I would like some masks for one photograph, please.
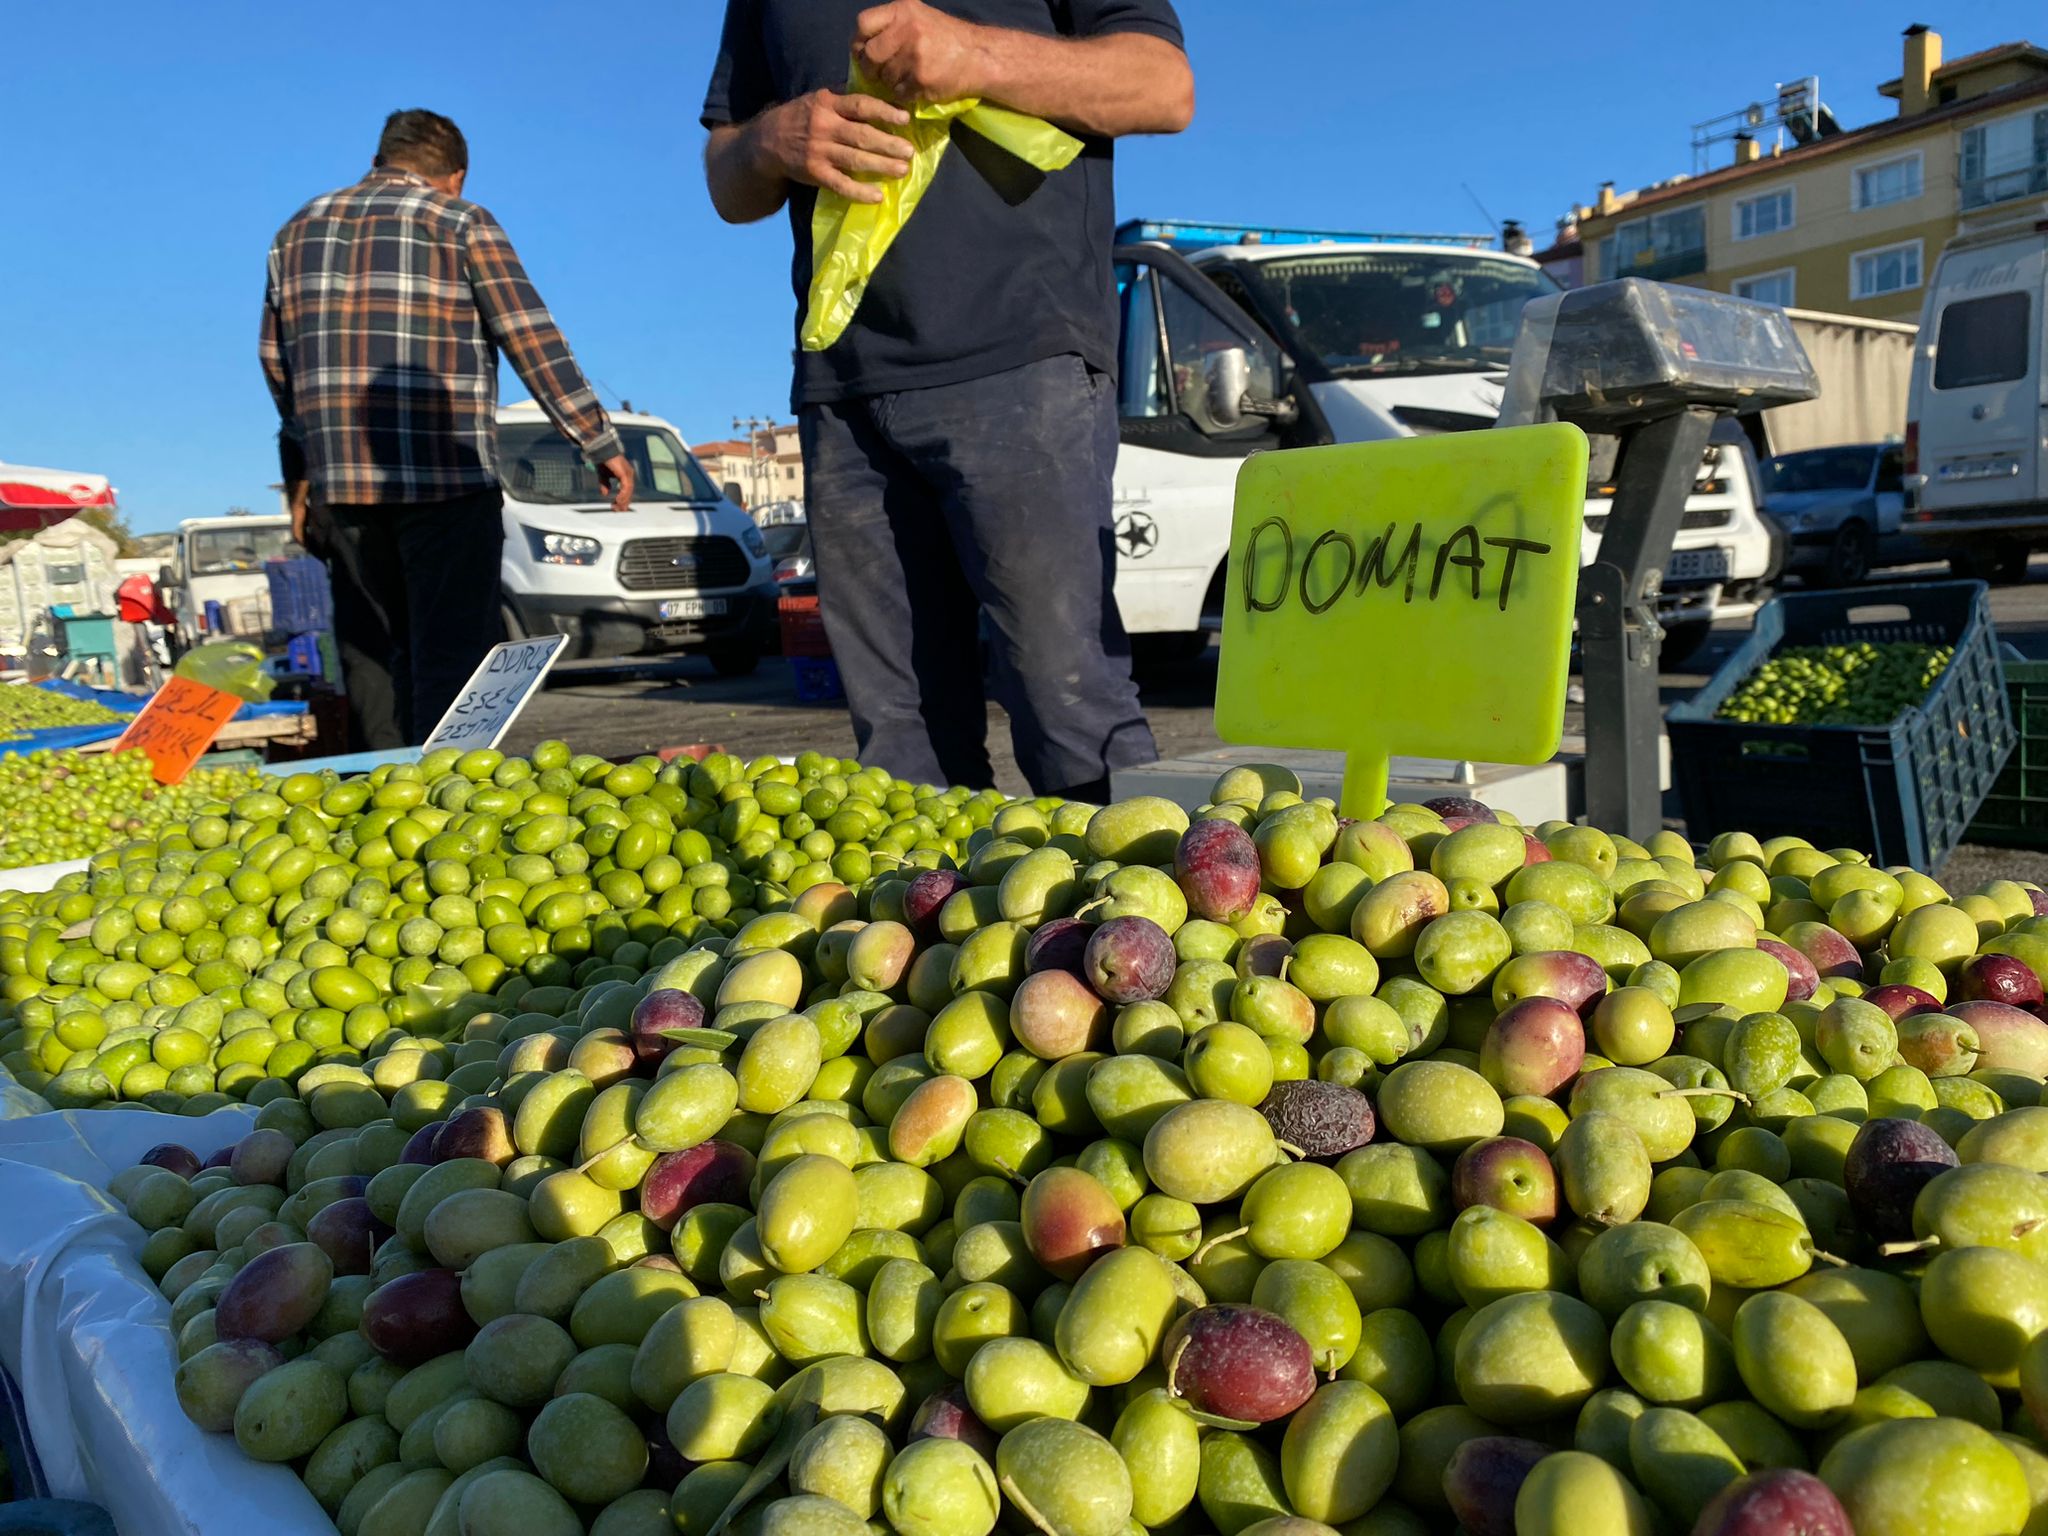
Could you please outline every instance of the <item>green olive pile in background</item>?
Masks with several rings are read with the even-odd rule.
[[[1769,657],[1717,711],[1717,718],[1756,724],[1878,725],[1888,723],[1922,699],[1952,659],[1953,647],[1907,642],[1867,643],[1787,648]]]
[[[356,1068],[410,1034],[446,1039],[496,998],[507,1006],[525,989],[633,979],[707,932],[731,932],[756,913],[822,881],[865,880],[874,869],[938,864],[993,815],[1000,796],[915,790],[855,764],[808,754],[795,765],[717,755],[702,763],[612,762],[547,742],[529,759],[447,752],[352,779],[301,773],[246,786],[215,780],[169,797],[188,812],[209,787],[241,792],[138,841],[96,833],[91,842],[123,844],[42,895],[0,894],[0,1066],[62,1109],[128,1101],[197,1115],[230,1101],[310,1091],[328,1068]],[[87,759],[73,773],[120,776],[75,799],[58,783],[15,786],[44,806],[128,815],[117,788],[142,768],[126,753],[119,760]]]
[[[80,699],[57,690],[29,685],[0,685],[0,742],[19,740],[31,732],[64,727],[120,723],[131,718],[92,700]]]
[[[1222,1536],[1645,1535],[2018,1536],[2048,1520],[2048,1028],[2036,1012],[2048,963],[2048,897],[2008,881],[1954,897],[1928,877],[1789,839],[1630,840],[1559,822],[1526,831],[1469,802],[1344,824],[1281,769],[1233,769],[1194,820],[1167,801],[1005,805],[957,840],[961,882],[902,863],[855,880],[756,886],[755,915],[601,953],[501,983],[495,1005],[435,1034],[360,1031],[295,1078],[236,1079],[261,1106],[254,1130],[213,1166],[170,1146],[115,1180],[171,1309],[185,1411],[257,1459],[292,1465],[346,1536],[787,1536],[1218,1533]],[[268,909],[304,971],[286,1050],[343,1008],[321,942],[345,903],[305,923]],[[229,1042],[253,1031],[250,981]]]
[[[253,789],[261,779],[260,771],[247,767],[197,767],[176,787],[157,784],[149,759],[140,751],[87,753],[44,749],[0,756],[0,870],[86,859],[112,846],[186,824],[205,810],[225,810],[226,802]]]

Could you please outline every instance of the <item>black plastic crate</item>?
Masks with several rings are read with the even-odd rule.
[[[2048,662],[2007,661],[2003,669],[2017,737],[2016,747],[1970,827],[1969,842],[2005,847],[2048,848]]]
[[[1984,583],[1944,581],[1779,596],[1759,611],[1751,635],[1699,694],[1667,712],[1671,754],[1691,838],[1698,843],[1729,830],[1805,836],[1821,847],[1850,846],[1864,851],[1880,864],[1908,864],[1931,873],[1962,839],[2013,747],[2014,729]],[[1867,642],[1951,644],[1955,656],[1922,701],[1887,725],[1758,725],[1715,719],[1716,710],[1778,648]]]

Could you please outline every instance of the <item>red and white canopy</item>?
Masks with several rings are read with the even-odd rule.
[[[0,531],[34,531],[60,522],[85,507],[115,507],[115,493],[106,476],[0,462]]]

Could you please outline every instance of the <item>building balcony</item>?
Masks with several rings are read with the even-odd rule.
[[[1660,281],[1671,281],[1704,274],[1708,268],[1707,250],[1703,247],[1661,252],[1646,251],[1627,261],[1615,263],[1615,270],[1610,273],[1611,278],[1638,277]]]
[[[2021,198],[2048,194],[2048,161],[2037,161],[2030,165],[1958,181],[1960,207],[1966,210],[1977,209]]]

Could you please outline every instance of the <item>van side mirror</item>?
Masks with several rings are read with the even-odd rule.
[[[1247,352],[1242,347],[1229,347],[1208,354],[1205,361],[1204,374],[1208,415],[1219,429],[1230,430],[1241,424],[1245,415],[1250,379],[1250,366]]]

